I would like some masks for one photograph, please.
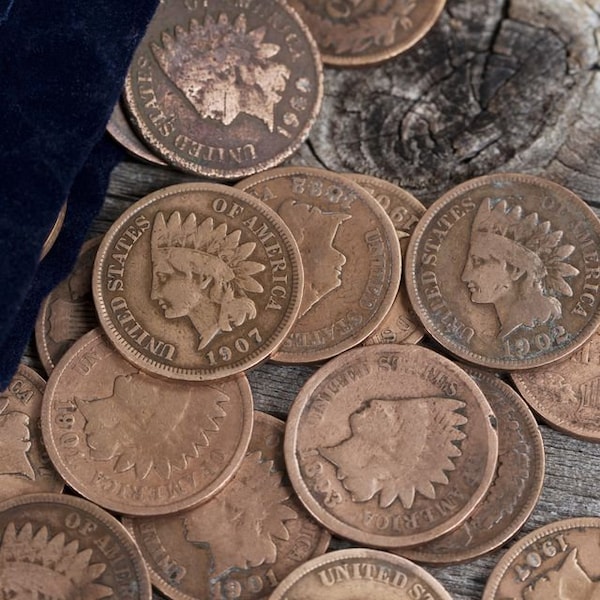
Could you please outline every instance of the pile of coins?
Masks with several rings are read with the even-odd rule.
[[[598,384],[591,360],[599,323],[600,221],[581,199],[555,183],[527,175],[503,174],[473,179],[449,191],[428,209],[402,189],[371,177],[304,167],[275,167],[298,148],[316,117],[322,91],[320,58],[337,65],[376,62],[403,50],[426,33],[443,4],[398,1],[385,28],[368,2],[290,2],[299,12],[278,1],[194,2],[164,1],[134,59],[125,90],[126,111],[144,142],[134,139],[137,156],[211,178],[240,180],[233,186],[207,181],[162,188],[130,205],[102,238],[87,242],[73,274],[48,297],[37,320],[36,343],[49,383],[24,365],[0,397],[2,436],[0,527],[0,596],[10,598],[151,598],[151,584],[171,599],[451,598],[438,581],[415,563],[446,564],[468,561],[503,545],[519,531],[535,507],[543,483],[544,449],[536,421],[515,387],[542,418],[565,432],[596,441],[595,415],[590,401]],[[598,576],[593,549],[598,519],[573,519],[544,527],[519,540],[491,574],[484,598],[595,598]],[[255,409],[246,371],[263,362],[319,365],[295,398],[286,422]],[[399,23],[416,36],[373,51],[373,30],[387,41],[386,27]],[[338,36],[353,4],[359,36]],[[323,26],[319,50],[299,16]],[[328,552],[332,535],[361,546]],[[73,493],[60,495],[65,481]]]

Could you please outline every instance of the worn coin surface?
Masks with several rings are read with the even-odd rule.
[[[224,378],[243,371],[265,359],[281,344],[293,325],[300,308],[303,278],[300,254],[291,232],[279,216],[262,202],[239,190],[219,184],[190,183],[168,187],[146,196],[126,210],[107,233],[99,249],[95,265],[93,291],[101,325],[118,351],[139,368],[169,378],[197,381]]]
[[[86,500],[72,496],[56,494],[29,494],[0,503],[0,597],[28,600],[55,599],[73,599],[98,600],[112,598],[123,600],[151,600],[151,588],[148,573],[138,548],[129,534],[113,516]]]
[[[99,325],[93,300],[91,283],[93,266],[97,249],[101,241],[101,236],[88,241],[83,245],[74,268],[70,275],[56,286],[42,303],[35,325],[35,341],[40,359],[47,373],[51,372],[58,361],[72,344],[86,333]]]
[[[389,310],[397,294],[401,271],[401,256],[395,227],[385,211],[369,193],[346,177],[325,170],[305,167],[277,168],[242,181],[236,185],[260,199],[276,211],[290,228],[300,248],[305,275],[302,302],[298,319],[282,346],[272,359],[280,362],[301,363],[325,360],[360,343],[379,325]]]
[[[469,368],[465,369],[481,388],[497,419],[498,443],[498,465],[490,488],[478,507],[460,527],[452,532],[428,543],[401,551],[402,555],[412,560],[434,564],[447,564],[467,561],[494,550],[513,536],[523,525],[533,510],[540,495],[544,478],[544,449],[541,434],[534,417],[525,403],[513,389],[491,374]]]
[[[532,532],[515,543],[502,557],[490,575],[482,597],[483,600],[503,600],[507,599],[540,600],[595,600],[600,595],[600,563],[599,558],[600,518],[574,518],[550,523]]]
[[[431,28],[439,16],[445,4],[444,0],[289,0],[289,4],[297,10],[312,32],[320,49],[324,63],[339,66],[359,66],[382,62],[403,52],[418,42]]]
[[[161,2],[149,27],[133,58],[125,85],[125,100],[134,125],[150,148],[170,164],[196,174],[219,178],[240,178],[279,164],[296,150],[307,136],[320,108],[322,93],[322,68],[318,49],[307,28],[295,12],[283,0],[223,0],[219,2],[202,2],[186,0],[168,0]]]
[[[344,174],[367,190],[379,203],[384,209],[394,224],[400,244],[402,256],[406,255],[411,234],[426,209],[414,196],[396,185],[378,178],[361,174],[350,173]],[[365,340],[364,344],[385,343],[416,343],[422,339],[424,332],[419,320],[415,314],[409,300],[403,278],[395,300],[386,316],[373,333]]]
[[[37,373],[27,366],[21,364],[6,389],[0,392],[0,501],[23,494],[39,492],[61,492],[64,484],[47,455],[43,444],[40,421],[42,401],[46,383]]]
[[[217,496],[193,510],[178,515],[147,519],[127,519],[123,522],[136,540],[148,565],[154,585],[173,600],[200,600],[234,598],[253,600],[267,598],[276,585],[291,572],[309,559],[324,553],[331,537],[308,514],[296,497],[287,481],[283,456],[284,422],[256,411],[254,429],[248,452],[236,476]]]
[[[314,559],[300,567],[286,578],[271,595],[269,600],[357,600],[361,599],[378,600],[403,600],[408,599],[451,600],[451,596],[435,578],[426,571],[408,560],[383,551],[361,548],[353,548],[329,553]]]
[[[206,500],[218,492],[235,474],[247,449],[252,430],[253,408],[250,387],[244,375],[208,384],[193,382],[169,381],[140,372],[116,351],[100,330],[96,329],[86,335],[73,346],[54,370],[49,380],[42,409],[42,431],[49,455],[59,472],[72,487],[87,498],[106,508],[123,514],[140,515],[164,514],[188,508]]]
[[[496,174],[467,181],[445,194],[428,209],[412,236],[406,260],[406,280],[410,298],[415,310],[430,334],[449,351],[466,360],[490,368],[508,370],[530,369],[565,357],[583,344],[594,332],[600,322],[600,253],[600,222],[592,210],[576,195],[555,183],[534,176],[519,174]]]
[[[511,374],[512,380],[532,409],[553,427],[572,436],[595,442],[600,441],[600,333],[596,332],[583,346],[566,360],[535,369]]]
[[[388,344],[367,346],[349,351],[325,364],[303,386],[291,408],[286,426],[285,457],[290,479],[302,502],[321,523],[336,534],[370,546],[396,548],[423,543],[452,530],[466,519],[486,493],[494,475],[498,450],[494,416],[487,401],[474,381],[454,363],[430,350],[415,346]]]

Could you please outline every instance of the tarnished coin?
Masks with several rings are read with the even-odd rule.
[[[293,236],[280,217],[266,205],[244,192],[218,184],[191,183],[168,187],[142,198],[120,216],[105,236],[96,258],[93,292],[101,324],[118,351],[139,368],[165,377],[196,381],[224,378],[248,369],[268,357],[282,342],[294,323],[300,307],[303,279],[299,250]]]
[[[302,303],[298,319],[282,346],[272,359],[280,362],[301,363],[326,360],[358,344],[373,332],[388,312],[398,291],[401,269],[401,256],[395,228],[385,211],[369,193],[346,177],[325,170],[305,167],[277,168],[242,181],[236,186],[258,197],[278,213],[291,230],[300,248],[305,275]]]
[[[390,600],[420,599],[425,600],[451,600],[451,596],[435,578],[420,567],[405,559],[386,552],[361,548],[354,548],[332,552],[312,560],[300,567],[285,579],[271,595],[269,600],[347,600],[351,599]]]
[[[599,548],[600,526],[600,518],[573,518],[548,524],[532,532],[513,545],[502,557],[492,572],[485,587],[482,600],[503,600],[507,599],[540,600],[594,600],[600,597],[600,552]]]
[[[134,125],[150,148],[169,163],[189,172],[210,177],[236,179],[275,166],[293,153],[307,136],[320,108],[322,93],[322,68],[318,49],[307,28],[295,12],[282,0],[222,0],[218,2],[204,2],[185,0],[168,0],[160,3],[145,36],[134,55],[125,84],[125,100]]]
[[[285,457],[290,479],[301,500],[313,515],[333,533],[370,546],[397,548],[423,543],[452,530],[464,521],[487,492],[495,471],[498,447],[493,414],[479,387],[463,370],[444,357],[422,347],[390,344],[369,346],[352,350],[332,360],[316,372],[301,389],[291,408],[286,428]]]
[[[534,418],[526,404],[514,390],[492,375],[470,369],[466,369],[482,389],[497,419],[498,443],[498,465],[490,489],[474,512],[460,527],[449,534],[423,545],[401,551],[402,555],[412,560],[434,564],[447,564],[467,561],[493,550],[511,538],[523,525],[533,510],[540,495],[544,478],[544,449],[541,434]]]
[[[101,241],[101,236],[86,241],[82,248],[72,273],[55,287],[42,303],[35,326],[35,340],[40,359],[47,373],[50,374],[54,367],[70,346],[87,332],[98,326],[98,320],[93,301],[91,283],[93,266],[97,249]]]
[[[496,174],[467,181],[451,190],[432,205],[422,219],[412,236],[406,261],[406,282],[413,307],[431,335],[449,351],[466,360],[489,368],[512,370],[533,368],[565,357],[583,344],[594,332],[600,322],[600,253],[600,222],[592,210],[572,192],[552,182],[533,176],[518,174]]]
[[[312,32],[320,49],[324,63],[339,66],[359,66],[382,62],[403,52],[418,42],[431,28],[439,16],[445,4],[445,0],[289,0],[289,4],[297,10]]]
[[[66,214],[67,208],[67,201],[62,206],[52,227],[46,238],[42,247],[40,259],[41,260],[46,256],[53,246],[62,228]]]
[[[62,492],[63,482],[50,461],[43,446],[40,422],[42,399],[46,383],[38,374],[25,365],[19,365],[18,369],[6,389],[0,392],[0,501],[24,494],[39,492]]]
[[[396,185],[375,177],[359,174],[349,173],[345,175],[367,190],[379,203],[384,209],[394,224],[400,244],[402,256],[405,257],[411,234],[425,211],[425,207],[412,195]],[[365,340],[364,344],[387,343],[416,343],[422,339],[424,331],[410,304],[408,297],[404,280],[401,280],[398,294],[387,315],[373,333]]]
[[[0,597],[18,600],[67,599],[98,600],[112,598],[122,600],[151,600],[151,588],[147,570],[137,547],[129,534],[115,518],[90,502],[73,496],[54,494],[30,494],[2,502],[0,506]]]
[[[233,598],[256,600],[267,598],[282,579],[306,561],[325,552],[331,537],[306,512],[286,480],[283,453],[284,422],[256,411],[254,429],[248,452],[235,478],[215,497],[199,507],[179,515],[148,519],[126,519],[124,523],[136,540],[148,565],[154,585],[173,600],[201,600]]]
[[[106,508],[123,514],[152,515],[169,513],[189,508],[212,497],[234,476],[245,454],[251,436],[253,413],[251,391],[245,376],[208,384],[165,380],[141,372],[123,358],[98,329],[87,334],[73,346],[54,370],[49,380],[42,408],[42,432],[51,460],[70,486],[90,500]]]
[[[525,399],[535,412],[554,428],[576,437],[595,442],[600,442],[600,333],[596,332],[583,346],[566,360],[535,369],[511,374],[513,381]]]

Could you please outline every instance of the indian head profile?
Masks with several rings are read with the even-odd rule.
[[[35,481],[35,473],[28,454],[31,448],[30,420],[28,415],[22,412],[13,410],[4,412],[9,402],[0,398],[0,475],[15,475]]]
[[[474,303],[493,304],[500,323],[500,337],[505,337],[521,326],[532,327],[560,318],[562,313],[560,296],[572,296],[573,292],[566,279],[579,275],[579,270],[565,261],[574,251],[574,246],[561,243],[563,232],[559,230],[552,231],[550,221],[540,222],[537,212],[526,214],[520,205],[510,206],[506,200],[495,201],[488,198],[481,203],[472,225],[469,250],[461,279],[466,284]]]
[[[278,209],[278,213],[290,229],[300,249],[305,276],[302,300],[299,316],[304,316],[316,304],[342,284],[342,269],[346,262],[346,258],[344,254],[334,247],[334,240],[342,223],[352,216],[339,212],[323,211],[319,207],[291,199],[284,202]]]
[[[218,333],[231,331],[257,315],[255,302],[247,294],[263,293],[263,286],[253,277],[265,269],[263,264],[248,260],[257,245],[253,242],[240,243],[241,231],[236,230],[229,233],[226,224],[215,226],[212,218],[207,218],[198,224],[196,214],[190,213],[183,222],[179,211],[174,211],[167,220],[161,211],[155,216],[151,237],[151,256],[153,272],[151,288],[151,299],[157,302],[166,319],[188,318],[199,335],[198,350],[205,348]]]

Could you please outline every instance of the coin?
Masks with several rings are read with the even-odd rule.
[[[91,283],[93,265],[97,249],[101,241],[101,236],[86,241],[81,250],[74,268],[70,275],[56,286],[42,303],[35,325],[35,341],[40,359],[47,373],[51,372],[58,361],[72,344],[90,330],[98,326],[98,321],[93,301]]]
[[[454,363],[430,350],[415,346],[390,344],[368,346],[352,350],[331,360],[312,376],[301,389],[291,408],[286,426],[285,457],[290,479],[300,499],[317,520],[335,534],[371,546],[396,548],[423,543],[450,531],[464,521],[487,492],[495,471],[497,456],[497,439],[493,414],[484,396],[472,379]]]
[[[306,512],[295,496],[286,479],[283,452],[284,422],[257,411],[255,415],[255,426],[248,452],[236,476],[218,495],[195,509],[178,515],[149,519],[127,519],[123,522],[136,540],[149,567],[152,581],[161,591],[174,600],[203,600],[211,598],[236,598],[251,600],[267,598],[277,583],[307,560],[325,552],[331,538]]]
[[[282,346],[271,358],[276,362],[299,363],[322,361],[356,345],[370,335],[390,309],[398,290],[401,270],[400,250],[394,226],[382,207],[362,188],[345,177],[322,169],[303,167],[277,168],[242,181],[236,186],[259,198],[276,211],[290,228],[300,248],[305,275],[302,302],[298,319]]]
[[[502,173],[470,180],[454,188],[433,204],[424,216],[412,236],[406,262],[406,280],[410,298],[416,312],[431,335],[450,352],[472,363],[500,370],[516,370],[533,368],[565,357],[576,350],[594,333],[599,323],[600,256],[597,249],[600,243],[600,222],[592,210],[572,192],[552,182],[529,175]]]
[[[412,232],[425,211],[425,207],[413,196],[401,188],[387,181],[371,176],[351,173],[345,175],[366,189],[379,203],[384,209],[394,224],[400,244],[402,256],[406,255],[409,240]],[[374,332],[365,340],[364,344],[385,343],[416,343],[422,339],[424,331],[410,304],[404,281],[401,280],[399,290],[395,300],[386,316]]]
[[[557,599],[580,600],[594,600],[600,591],[600,575],[598,541],[600,534],[600,518],[574,518],[550,523],[530,533],[515,544],[504,554],[490,575],[483,594],[483,600],[498,600],[508,598],[517,598],[525,600],[552,600]]]
[[[353,548],[344,550],[339,550],[314,559],[300,567],[285,579],[270,596],[269,600],[342,600],[365,598],[376,600],[403,600],[408,599],[451,600],[451,596],[435,578],[420,567],[405,559],[386,552],[361,548]]]
[[[46,256],[53,246],[62,228],[66,214],[67,208],[67,202],[65,201],[62,206],[53,225],[44,242],[42,248],[40,257],[40,261]]]
[[[42,440],[40,421],[42,399],[46,383],[35,371],[21,363],[5,390],[0,392],[0,501],[24,494],[38,492],[62,492],[63,482],[47,456]]]
[[[103,510],[85,500],[71,496],[56,494],[29,494],[0,503],[0,596],[4,598],[43,599],[71,599],[79,598],[87,600],[114,598],[121,600],[151,600],[151,589],[148,574],[138,549],[129,534],[117,520]]]
[[[125,101],[135,127],[152,150],[172,165],[195,174],[226,179],[240,178],[279,164],[296,150],[307,136],[320,108],[322,93],[322,68],[318,49],[307,28],[294,11],[282,0],[225,0],[210,3],[186,0],[169,0],[160,4],[132,61],[125,85]]]
[[[168,187],[142,198],[117,219],[103,240],[96,259],[93,290],[101,325],[118,351],[139,368],[165,377],[197,381],[225,378],[254,366],[266,358],[280,345],[292,326],[300,307],[303,278],[299,251],[291,233],[279,216],[263,203],[239,190],[217,184],[190,183]]]
[[[323,62],[330,65],[343,66],[359,66],[378,63],[391,58],[407,50],[423,38],[437,20],[445,4],[445,0],[392,0],[384,2],[375,0],[289,0],[290,5],[297,10],[314,35],[322,55]]]
[[[141,372],[123,358],[98,329],[87,334],[73,346],[54,370],[49,380],[42,408],[42,431],[49,454],[58,471],[73,488],[90,500],[106,508],[123,514],[140,515],[163,514],[185,509],[207,500],[219,491],[236,472],[246,451],[251,436],[253,412],[250,387],[243,374],[225,381],[208,384],[164,380]]]
[[[450,533],[428,543],[401,551],[402,555],[412,560],[434,564],[447,564],[467,561],[491,551],[503,544],[521,528],[533,510],[540,495],[544,478],[544,447],[540,431],[534,418],[526,404],[514,390],[494,376],[474,369],[465,369],[483,391],[497,419],[498,443],[498,465],[490,488],[478,507],[459,528]]]

